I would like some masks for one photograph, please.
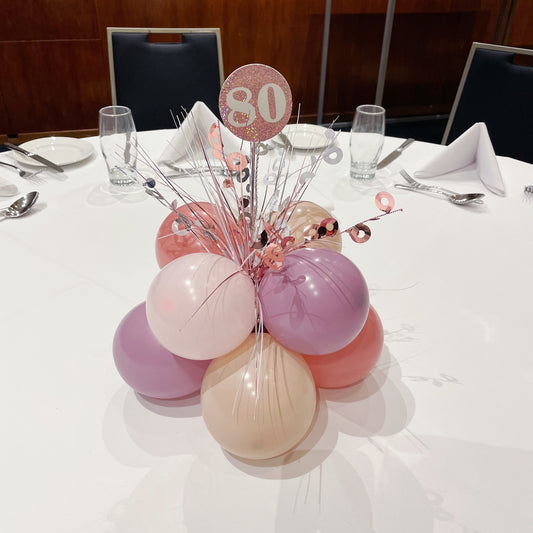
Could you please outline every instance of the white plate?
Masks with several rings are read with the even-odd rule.
[[[317,125],[309,124],[292,124],[286,126],[282,131],[288,138],[294,148],[302,150],[312,150],[324,148],[330,144],[331,140],[325,136],[326,128]],[[273,137],[273,141],[279,144],[284,144],[278,136]]]
[[[82,161],[91,155],[94,151],[93,146],[88,142],[76,138],[51,136],[50,137],[31,140],[20,145],[20,147],[43,157],[60,166],[64,166]],[[33,165],[41,167],[46,166],[18,152],[12,151],[13,156],[20,162],[24,164]]]

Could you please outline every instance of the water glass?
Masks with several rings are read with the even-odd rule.
[[[101,150],[107,165],[109,179],[112,185],[123,186],[135,183],[135,171],[137,156],[137,134],[131,111],[127,106],[107,106],[99,110],[99,133]]]
[[[350,135],[350,176],[355,179],[371,179],[375,176],[377,164],[382,150],[384,140],[385,128],[385,109],[380,106],[367,104],[358,106],[355,113]]]

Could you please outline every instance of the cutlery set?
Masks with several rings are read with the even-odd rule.
[[[404,178],[408,184],[395,184],[395,187],[402,189],[425,193],[435,194],[443,196],[451,202],[458,205],[466,205],[472,203],[483,203],[482,199],[485,195],[482,193],[458,193],[438,186],[421,184],[412,178],[403,168],[400,173]]]
[[[60,166],[40,155],[28,151],[15,144],[7,143],[3,145],[13,151],[21,153],[39,163],[58,172],[64,172]],[[0,161],[0,166],[11,168],[17,172],[20,177],[28,180],[35,177],[46,169],[42,168],[32,171],[26,170],[6,161]],[[19,192],[17,186],[6,179],[0,176],[0,195],[5,197],[14,196]],[[19,212],[16,208],[14,212],[11,205],[9,208],[0,210],[0,216],[7,217],[21,216],[26,210]],[[38,195],[34,197],[33,202],[37,200]],[[16,215],[12,214],[15,212],[20,213]],[[31,207],[32,203],[28,208]]]
[[[478,204],[483,203],[484,193],[458,193],[439,186],[423,184],[413,179],[403,168],[400,173],[407,183],[400,183],[393,185],[397,188],[423,193],[427,193],[442,196],[456,205],[466,205],[474,203]],[[12,218],[22,216],[31,208],[38,198],[38,193],[34,191],[27,194],[17,200],[7,208],[0,210],[0,217]],[[5,146],[12,150],[19,152],[36,161],[59,172],[63,172],[63,168],[43,157],[10,143],[5,143]],[[377,169],[382,169],[398,158],[409,145],[415,141],[410,137],[378,163]],[[19,191],[15,185],[0,177],[0,196],[13,196]],[[10,163],[0,161],[0,165],[12,168],[18,172],[20,177],[31,178],[45,169],[30,172]],[[525,187],[524,192],[533,194],[533,184]],[[173,168],[184,175],[190,173],[184,169]]]
[[[482,193],[458,193],[439,186],[423,184],[415,180],[403,169],[399,172],[407,183],[401,183],[393,185],[397,188],[418,192],[443,196],[452,203],[459,205],[468,205],[473,203],[480,204],[484,203],[482,199],[485,195]],[[414,142],[414,139],[410,138],[405,141],[397,148],[380,161],[377,166],[378,169],[382,169],[398,158],[409,145]]]
[[[5,218],[17,218],[26,214],[36,202],[39,196],[38,191],[33,191],[24,195],[7,207],[0,210],[0,219]],[[9,143],[4,143],[4,145],[11,150],[21,153],[47,167],[59,172],[64,172],[63,168],[51,161],[37,154],[30,152],[19,146]],[[16,185],[11,183],[7,179],[0,177],[0,197],[7,197],[13,196],[18,193],[18,189]],[[2,161],[0,161],[0,165],[11,168],[18,172],[19,176],[28,179],[32,178],[42,172],[45,168],[40,168],[32,172],[21,168],[16,165]]]
[[[21,153],[30,158],[42,164],[59,172],[64,172],[63,168],[38,154],[29,151],[19,146],[7,142],[3,145],[12,150]]]

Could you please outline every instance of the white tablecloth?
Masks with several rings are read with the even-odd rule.
[[[356,263],[367,279],[371,300],[385,327],[385,347],[376,367],[364,382],[344,390],[319,390],[319,413],[312,431],[291,455],[262,464],[247,464],[225,453],[209,434],[202,419],[199,397],[170,401],[150,401],[135,394],[122,380],[113,363],[111,344],[116,327],[125,314],[143,300],[158,269],[154,252],[155,233],[168,210],[146,195],[111,195],[106,192],[106,169],[98,150],[90,160],[68,167],[63,177],[49,175],[36,186],[5,170],[22,192],[37,188],[41,197],[33,212],[22,219],[0,221],[1,377],[0,531],[12,533],[345,532],[383,533],[524,532],[533,528],[533,436],[531,409],[533,402],[533,201],[523,193],[524,185],[533,182],[533,165],[498,157],[508,196],[493,196],[467,172],[432,181],[461,190],[488,192],[483,206],[459,207],[443,200],[392,188],[402,167],[412,172],[443,147],[417,142],[370,183],[351,184],[348,179],[347,134],[340,137],[345,159],[337,166],[324,165],[305,197],[333,211],[342,229],[378,214],[373,198],[379,190],[390,190],[402,212],[369,223],[373,236],[366,244],[355,244],[346,236],[343,252]],[[173,131],[140,133],[141,144],[156,159]],[[401,143],[400,139],[386,138],[384,155]]]

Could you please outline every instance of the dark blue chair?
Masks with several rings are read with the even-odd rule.
[[[131,108],[137,131],[170,128],[175,128],[173,117],[181,117],[190,110],[196,101],[202,101],[219,117],[218,100],[220,88],[223,81],[223,68],[219,29],[179,29],[107,28],[108,48],[113,105],[122,105]],[[181,35],[181,42],[150,42],[151,35],[161,38],[165,34],[171,36]]]
[[[495,151],[497,155],[512,157],[533,164],[533,67],[526,64],[516,64],[517,55],[533,56],[533,50],[473,42],[441,144],[449,144],[477,122],[485,122]],[[533,57],[527,57],[529,64],[533,66]]]

